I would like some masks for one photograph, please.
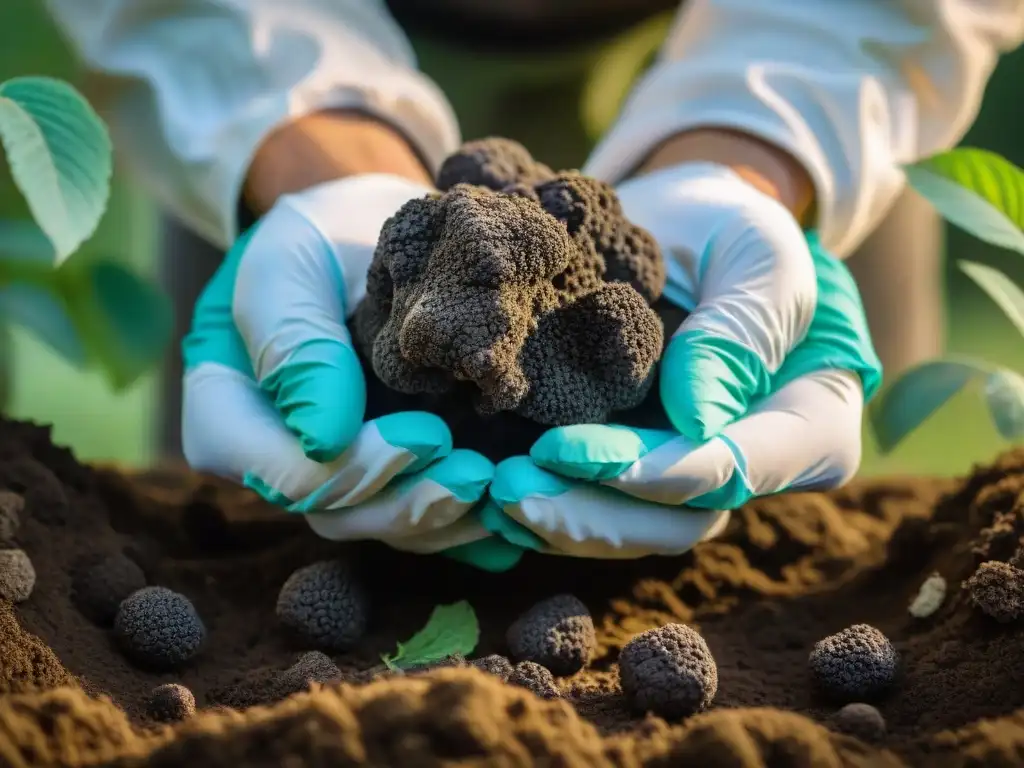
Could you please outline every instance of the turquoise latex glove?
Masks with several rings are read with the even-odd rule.
[[[193,467],[237,480],[290,511],[303,513],[315,533],[332,540],[376,539],[410,552],[452,551],[452,555],[486,568],[505,568],[522,551],[495,540],[469,512],[484,495],[493,474],[493,463],[475,452],[453,449],[450,431],[439,417],[421,412],[395,413],[364,424],[366,385],[345,321],[364,293],[366,272],[381,226],[403,203],[429,190],[396,177],[373,175],[335,181],[285,198],[237,242],[196,304],[192,329],[184,343],[183,441],[186,458]]]
[[[516,457],[498,465],[484,524],[512,541],[551,553],[610,558],[679,553],[723,529],[729,511],[756,495],[834,487],[846,481],[859,466],[861,418],[865,401],[881,386],[881,367],[871,344],[858,291],[846,267],[826,253],[815,235],[793,237],[795,222],[782,207],[725,173],[702,166],[668,174],[668,184],[659,190],[659,181],[642,181],[642,194],[621,193],[628,216],[652,231],[671,258],[667,296],[694,313],[669,344],[662,362],[660,395],[675,430],[641,430],[615,425],[580,425],[550,430],[534,446],[529,457]],[[666,222],[662,212],[685,211],[686,185],[695,178],[705,206],[707,241],[698,248],[671,236],[681,232],[690,237],[701,231],[699,216],[678,215]],[[804,259],[815,284],[809,292],[800,285]],[[813,309],[805,330],[799,329],[808,295]]]

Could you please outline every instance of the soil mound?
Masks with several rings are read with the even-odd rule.
[[[609,564],[532,556],[509,574],[486,575],[440,558],[412,557],[371,545],[343,547],[316,539],[299,519],[280,514],[238,487],[183,472],[161,471],[132,476],[82,466],[38,425],[0,421],[0,488],[24,498],[17,531],[2,546],[26,552],[37,576],[30,597],[15,605],[0,600],[0,766],[402,766],[737,766],[1020,766],[1024,761],[1024,632],[1015,615],[1024,523],[1024,451],[1010,452],[961,481],[904,480],[855,484],[837,493],[793,495],[762,500],[736,512],[726,534],[685,556]],[[509,653],[505,634],[529,607],[562,592],[576,596],[593,616],[596,645],[584,670],[555,680],[562,696],[544,699],[464,663],[403,676],[381,675],[380,657],[421,628],[435,605],[466,599],[477,609],[482,634],[473,658]],[[717,693],[706,712],[672,721],[636,713],[620,689],[617,654],[637,633],[668,623],[686,623],[702,636],[717,666]],[[820,698],[807,659],[816,642],[857,624],[868,624],[889,639],[899,659],[897,680],[873,705],[884,720],[884,733],[863,742],[838,725],[842,704]],[[294,570],[340,556],[361,580],[369,606],[367,630],[351,652],[315,654],[275,619],[277,593]],[[130,661],[116,641],[109,610],[82,610],[147,586],[162,587],[186,598],[206,627],[199,652],[172,670],[143,668]],[[937,572],[948,585],[938,609],[917,618],[907,610],[925,581]],[[196,700],[173,718],[154,716],[153,691],[172,684],[181,698]],[[99,584],[106,601],[82,600],[86,583]],[[99,569],[105,577],[84,581],[81,573]]]

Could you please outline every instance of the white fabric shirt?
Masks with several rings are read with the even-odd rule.
[[[744,129],[786,149],[804,164],[816,182],[820,229],[827,247],[847,256],[879,221],[905,182],[899,166],[957,144],[975,118],[988,79],[1000,54],[1024,43],[1024,0],[688,0],[679,14],[657,63],[632,93],[619,119],[583,170],[611,181],[621,180],[658,142],[683,129],[711,125]],[[379,0],[46,0],[54,18],[92,72],[106,78],[98,108],[107,120],[126,166],[170,211],[203,236],[224,247],[235,238],[237,201],[248,164],[261,140],[280,123],[323,108],[358,106],[397,126],[435,166],[461,142],[456,119],[443,93],[419,71],[406,37]]]

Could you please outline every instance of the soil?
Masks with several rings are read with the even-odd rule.
[[[1017,552],[1024,523],[1024,451],[1011,452],[961,480],[906,479],[855,483],[838,493],[779,496],[758,501],[735,513],[726,534],[685,556],[614,563],[531,556],[509,574],[487,575],[442,558],[403,555],[374,544],[342,547],[315,539],[301,520],[275,511],[246,492],[221,482],[170,469],[133,475],[82,466],[36,425],[0,421],[0,486],[25,497],[13,544],[28,552],[38,577],[30,598],[15,606],[0,601],[0,766],[225,766],[554,766],[587,768],[691,765],[711,768],[831,766],[1021,766],[1024,759],[1024,631],[1016,621],[997,622],[978,610],[961,584],[986,560],[1021,562]],[[477,610],[482,632],[476,655],[504,652],[504,630],[525,608],[557,592],[573,592],[595,617],[599,649],[589,669],[557,681],[563,698],[548,701],[473,669],[439,669],[421,675],[375,678],[380,656],[422,626],[434,605],[467,598]],[[119,652],[103,622],[83,615],[70,595],[73,576],[82,563],[124,554],[140,566],[147,583],[174,589],[191,599],[208,629],[201,654],[174,673],[154,673],[135,667]],[[317,559],[346,556],[368,590],[373,611],[370,632],[354,652],[332,655],[342,677],[297,693],[281,674],[306,650],[286,637],[273,618],[276,595],[290,572]],[[690,623],[705,639],[718,665],[718,693],[709,711],[676,723],[632,713],[618,690],[616,653],[635,633],[668,622]],[[806,663],[815,641],[862,621],[889,636],[900,655],[901,678],[888,696],[875,702],[889,729],[882,743],[870,744],[830,729],[837,706],[817,699]],[[178,682],[193,691],[199,713],[171,725],[148,720],[146,701],[154,686]],[[914,619],[907,610],[923,581],[936,570],[948,580],[948,596],[938,612]]]

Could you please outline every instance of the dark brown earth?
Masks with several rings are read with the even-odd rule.
[[[854,484],[841,492],[767,498],[737,512],[726,534],[683,557],[616,563],[530,557],[511,573],[489,576],[440,558],[406,556],[370,544],[346,549],[314,539],[299,519],[283,516],[241,490],[173,470],[133,476],[86,468],[50,442],[47,429],[0,421],[0,486],[25,496],[13,543],[29,553],[38,576],[31,598],[16,606],[0,602],[0,766],[352,766],[698,766],[702,768],[830,766],[1019,766],[1024,764],[1024,632],[1016,621],[998,622],[983,614],[960,586],[984,560],[1022,562],[1018,550],[1024,523],[1024,450],[1007,454],[962,481],[900,480]],[[581,598],[594,614],[600,648],[592,667],[559,683],[565,700],[545,701],[474,670],[450,669],[365,683],[380,657],[422,625],[435,604],[468,599],[479,615],[483,635],[476,655],[504,651],[504,631],[522,610],[539,599],[567,590]],[[193,600],[209,632],[201,654],[177,673],[152,674],[135,668],[117,651],[108,630],[83,615],[70,596],[73,575],[82,563],[124,553],[141,567],[148,583],[175,589]],[[372,599],[371,633],[355,653],[333,656],[345,679],[291,695],[279,674],[308,649],[289,644],[273,618],[278,588],[296,567],[339,553],[351,558]],[[667,622],[691,623],[701,632],[718,663],[718,694],[710,711],[680,723],[633,716],[618,695],[616,651],[637,632]],[[836,708],[815,698],[806,663],[811,646],[825,636],[860,621],[878,627],[893,641],[901,657],[902,676],[890,695],[877,703],[889,727],[885,741],[873,746],[827,729]],[[200,713],[170,727],[146,720],[147,693],[162,683],[181,683],[193,691]],[[906,610],[922,581],[935,570],[947,578],[950,592],[942,609],[927,619],[913,619]],[[228,705],[268,704],[239,712]]]

